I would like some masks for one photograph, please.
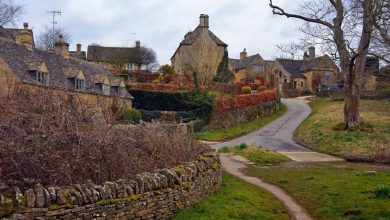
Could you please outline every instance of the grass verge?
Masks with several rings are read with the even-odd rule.
[[[257,165],[273,165],[291,161],[289,158],[276,152],[266,149],[259,147],[252,146],[248,146],[244,144],[242,144],[234,147],[223,147],[219,149],[220,154],[221,153],[231,153],[236,154],[242,156],[246,158]]]
[[[339,129],[340,124],[343,120],[343,112],[344,102],[340,101],[332,101],[328,99],[314,99],[310,104],[312,111],[311,115],[302,123],[294,135],[300,142],[313,148],[314,150],[352,160],[371,162],[377,162],[390,163],[390,102],[375,100],[361,100],[361,116],[364,122],[363,126],[359,129],[351,131]]]
[[[272,220],[273,219],[277,220],[290,219],[287,213],[280,202],[269,193],[264,191],[258,187],[244,182],[226,173],[223,176],[223,181],[221,189],[214,194],[204,199],[199,203],[193,207],[179,212],[177,216],[173,219],[179,220],[198,219],[204,220],[209,219],[257,219],[261,220],[266,219]]]
[[[264,169],[252,166],[244,171],[249,175],[259,177],[264,181],[281,187],[294,197],[305,207],[315,219],[333,220],[334,219],[367,220],[371,219],[382,220],[390,220],[390,171],[380,170],[367,165],[346,163],[318,163],[316,164],[288,164]]]
[[[202,140],[209,141],[224,141],[233,139],[249,133],[260,128],[265,125],[273,121],[283,115],[287,111],[287,106],[281,103],[280,106],[279,111],[267,116],[256,119],[247,123],[242,123],[226,128],[222,128],[204,131],[194,134],[195,138]]]

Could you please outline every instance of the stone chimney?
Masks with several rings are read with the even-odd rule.
[[[135,42],[136,48],[140,48],[141,46],[141,44],[139,40],[138,40]]]
[[[58,54],[62,55],[65,59],[69,58],[69,44],[65,42],[64,41],[63,36],[64,35],[60,34],[56,43],[55,44],[54,51]]]
[[[16,40],[17,42],[22,44],[29,49],[32,50],[33,46],[33,37],[32,32],[29,31],[28,26],[29,26],[27,22],[24,22],[23,25],[24,28],[20,31],[18,36]]]
[[[200,22],[199,27],[209,28],[209,16],[204,14],[201,14],[200,17]]]
[[[79,43],[77,44],[76,45],[77,50],[76,50],[79,54],[81,51],[81,46],[83,46]]]
[[[315,48],[316,47],[313,46],[309,47],[309,59],[311,59],[311,60],[315,58],[316,56],[315,52]]]
[[[247,57],[247,52],[245,47],[243,51],[243,52],[240,53],[240,60],[246,59]]]

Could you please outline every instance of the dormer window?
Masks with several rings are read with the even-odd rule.
[[[32,78],[40,85],[49,86],[50,81],[48,68],[47,67],[45,63],[40,61],[34,61],[30,62],[26,62],[26,64],[28,68],[29,73],[30,73]]]
[[[38,82],[36,83],[46,86],[50,85],[49,84],[49,74],[47,73],[42,72],[38,71],[36,71],[35,74],[35,80]]]
[[[76,78],[75,81],[75,89],[78,90],[85,90],[85,81],[84,79],[80,79]]]
[[[80,70],[71,68],[64,70],[64,72],[67,77],[73,86],[75,90],[83,91],[86,88],[85,77],[84,73]]]
[[[102,84],[102,93],[105,95],[110,95],[110,85]]]
[[[120,97],[125,97],[127,93],[126,88],[124,87],[118,87],[118,93]]]

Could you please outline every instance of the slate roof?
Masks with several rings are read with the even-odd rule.
[[[199,26],[193,31],[192,32],[188,32],[185,36],[184,40],[179,44],[183,45],[192,45],[196,39],[197,39],[201,32],[201,28],[204,28]],[[221,40],[213,33],[209,30],[208,31],[209,36],[214,40],[214,42],[219,46],[229,46]]]
[[[0,27],[0,37],[8,39],[14,41],[16,41],[19,34],[23,29],[19,29],[9,28]],[[32,28],[27,30],[32,34],[33,34]],[[33,40],[33,46],[35,45],[34,41],[34,37]]]
[[[266,60],[265,61],[270,68],[272,68],[275,62],[276,61]]]
[[[241,69],[246,68],[253,63],[256,59],[257,58],[261,58],[259,54],[255,54],[257,55],[248,56],[247,58],[243,59],[230,59],[232,60],[231,63],[233,67],[234,70],[238,70]]]
[[[291,76],[297,78],[307,78],[302,74],[301,69],[302,65],[303,67],[304,62],[303,60],[299,60],[283,59],[276,59]]]
[[[86,60],[86,52],[84,51],[79,51],[81,52],[75,51],[70,51],[70,55],[71,57],[83,60]]]
[[[87,60],[89,61],[100,62],[112,62],[114,58],[115,59],[120,59],[124,61],[126,63],[139,63],[139,60],[140,48],[134,47],[135,48],[117,47],[106,47],[95,45],[89,45],[87,51]]]
[[[94,83],[94,77],[98,75],[105,75],[111,80],[115,81],[115,77],[109,72],[109,70],[99,65],[73,58],[66,59],[52,51],[47,51],[34,48],[33,50],[29,50],[25,47],[12,41],[0,38],[0,58],[4,60],[18,78],[23,82],[31,84],[36,84],[35,80],[29,72],[33,68],[37,68],[38,64],[44,62],[48,68],[50,81],[49,83],[50,87],[73,90],[75,89],[72,83],[69,79],[69,75],[68,70],[73,69],[76,71],[82,71],[85,76],[85,89],[83,92],[98,94],[103,94],[100,86]],[[118,96],[117,89],[111,86],[111,96]],[[133,98],[128,92],[125,97],[128,98]]]

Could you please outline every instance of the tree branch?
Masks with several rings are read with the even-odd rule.
[[[327,27],[331,29],[333,29],[333,25],[331,23],[324,21],[320,19],[311,18],[300,15],[288,13],[278,6],[275,6],[272,1],[273,0],[270,0],[270,4],[269,5],[272,9],[273,14],[278,15],[285,16],[288,18],[295,18],[309,22],[320,24]]]

